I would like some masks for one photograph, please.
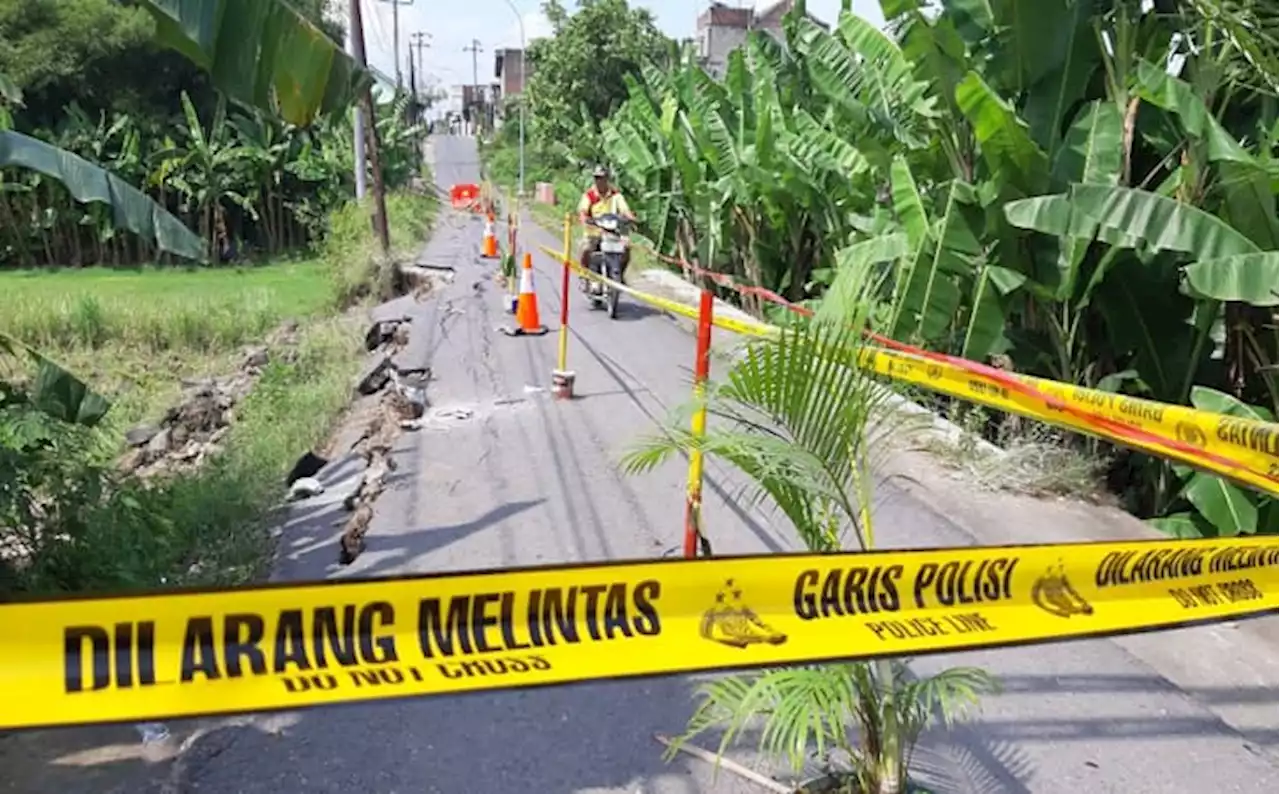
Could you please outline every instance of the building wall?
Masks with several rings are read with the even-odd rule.
[[[717,77],[723,77],[727,67],[729,55],[732,51],[744,45],[751,29],[760,30],[779,40],[783,38],[781,18],[790,8],[792,3],[784,0],[768,8],[764,14],[758,16],[750,8],[734,8],[717,3],[713,4],[697,18],[697,32],[699,43],[699,53],[708,72]]]
[[[713,25],[708,27],[702,32],[704,40],[702,55],[705,60],[704,65],[708,72],[714,76],[723,77],[726,68],[729,55],[733,50],[745,44],[748,32],[745,28],[728,27]]]
[[[523,92],[524,85],[524,52],[517,49],[509,49],[504,52],[501,80],[503,96],[516,96]]]
[[[750,9],[732,8],[716,2],[697,18],[697,36],[702,64],[709,73],[719,78],[724,77],[729,56],[733,50],[744,45],[751,30],[759,30],[781,42],[785,37],[782,26],[782,18],[793,6],[792,0],[781,0],[757,15]],[[829,26],[809,14],[810,19],[825,28]]]

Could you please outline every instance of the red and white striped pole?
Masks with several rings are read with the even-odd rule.
[[[707,545],[701,531],[701,502],[703,471],[703,455],[700,449],[694,449],[690,453],[685,516],[684,556],[689,560],[697,556],[699,540],[706,549]],[[709,289],[703,289],[701,296],[696,341],[694,394],[699,403],[704,399],[709,370],[709,357],[713,317],[714,295]],[[691,421],[691,434],[699,441],[705,434],[707,417],[705,405],[698,405]]]

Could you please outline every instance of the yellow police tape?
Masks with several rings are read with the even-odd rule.
[[[344,581],[1,605],[0,729],[159,719],[306,707],[323,704],[819,661],[907,656],[1143,631],[1273,612],[1280,606],[1279,546],[1275,538],[1149,541],[586,564],[364,581]]]
[[[1264,452],[1265,433],[1270,433],[1271,450],[1275,450],[1275,426],[1107,393],[1108,402],[1090,400],[1084,405],[1079,394],[1070,400],[1071,392],[1090,392],[1024,376],[1019,378],[1041,392],[1079,406],[1082,410],[1137,428],[1157,438],[1150,441],[1140,438],[1117,438],[1078,415],[1060,410],[988,377],[958,367],[901,352],[867,348],[863,355],[870,369],[889,378],[1054,425],[1097,436],[1214,473],[1271,495],[1277,495],[1276,458]],[[1157,442],[1170,439],[1161,422],[1170,422],[1160,414],[1167,411],[1171,419],[1178,410],[1190,415],[1178,431],[1182,442],[1229,460],[1234,466],[1193,455]],[[1212,437],[1201,431],[1193,442],[1190,429],[1209,426]],[[1235,441],[1258,442],[1253,449],[1236,445]],[[1210,438],[1219,439],[1215,445],[1207,443]]]
[[[1019,375],[1013,375],[1037,391],[1095,416],[1130,426],[1166,441],[1180,442],[1235,464],[1231,466],[1159,444],[1131,438],[1117,438],[1079,416],[1054,407],[1008,387],[998,381],[956,366],[901,352],[869,348],[863,353],[865,366],[883,376],[1010,413],[1100,437],[1217,474],[1270,495],[1280,495],[1278,444],[1280,425],[1156,402]],[[697,308],[645,293],[584,270],[570,261],[575,270],[663,310],[698,320]],[[779,330],[776,326],[732,317],[713,316],[713,325],[735,333],[760,337],[775,335]],[[558,261],[562,255],[544,246],[543,251]]]
[[[1041,392],[1084,410],[1171,440],[1176,440],[1240,464],[1254,475],[1265,479],[1265,489],[1274,495],[1277,491],[1277,477],[1280,473],[1280,424],[1214,413],[1184,406],[1167,404],[1020,375],[1019,379]]]
[[[583,268],[576,262],[570,260],[566,262],[574,272],[581,276],[589,278],[616,289],[641,301],[666,311],[697,321],[699,317],[698,309],[676,301],[646,293]],[[713,315],[713,325],[742,335],[763,337],[775,334],[779,331],[778,327],[749,320]],[[540,250],[558,262],[564,262],[562,254],[544,245],[540,245]]]

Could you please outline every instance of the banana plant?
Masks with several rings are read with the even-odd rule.
[[[204,261],[206,257],[204,242],[175,217],[124,180],[78,156],[37,139],[9,130],[0,130],[0,167],[29,168],[61,183],[75,200],[82,203],[98,202],[110,208],[115,226],[138,234],[160,250],[197,261]]]
[[[156,21],[156,41],[175,50],[209,73],[217,87],[227,96],[303,127],[319,116],[344,110],[372,85],[372,75],[357,66],[335,42],[283,0],[139,0]]]
[[[284,204],[286,164],[292,161],[298,150],[296,129],[290,125],[283,127],[258,113],[248,114],[237,113],[230,118],[244,149],[241,162],[249,179],[241,195],[253,206],[261,209],[254,216],[263,218],[268,250],[275,251],[287,247],[286,234],[287,217]]]
[[[170,183],[185,197],[188,206],[198,219],[199,228],[211,247],[217,243],[218,230],[224,228],[225,203],[234,204],[256,219],[258,211],[245,193],[253,187],[246,177],[250,170],[251,151],[231,134],[234,128],[227,123],[225,101],[220,98],[207,130],[202,126],[197,112],[188,95],[184,92],[180,95],[185,120],[181,128],[185,140],[180,143],[182,153],[177,172],[170,179]]]
[[[1080,249],[1097,240],[1110,248],[1096,269],[1081,300],[1087,302],[1098,285],[1114,284],[1101,308],[1110,316],[1117,341],[1140,345],[1137,353],[1150,388],[1160,398],[1181,401],[1188,399],[1200,362],[1214,352],[1210,338],[1225,304],[1235,303],[1268,309],[1276,306],[1280,267],[1276,227],[1277,192],[1274,177],[1260,158],[1249,153],[1229,135],[1189,84],[1146,61],[1136,62],[1134,94],[1150,106],[1166,113],[1183,140],[1184,163],[1155,191],[1116,185],[1121,165],[1112,159],[1102,180],[1096,167],[1087,183],[1072,184],[1066,192],[1008,203],[1005,214],[1013,225],[1059,237],[1067,273],[1073,274],[1080,261]],[[1180,293],[1161,298],[1183,303],[1178,316],[1197,315],[1194,327],[1173,330],[1176,337],[1189,339],[1189,365],[1177,366],[1170,357],[1170,337],[1147,327],[1135,327],[1136,335],[1122,335],[1137,322],[1158,319],[1156,313],[1141,310],[1140,302],[1151,299],[1122,288],[1113,275],[1117,262],[1128,262],[1123,279],[1141,268],[1145,275],[1166,267],[1170,254],[1180,257]],[[1255,371],[1267,372],[1275,360],[1250,323],[1232,323],[1234,332],[1248,336],[1239,347],[1252,352]],[[1116,249],[1142,252],[1150,264],[1122,258]],[[1277,395],[1273,371],[1267,383],[1273,403]],[[1107,139],[1115,139],[1116,126],[1113,118]],[[1091,150],[1107,152],[1107,142]],[[1091,124],[1097,125],[1100,106]]]
[[[137,234],[161,250],[199,261],[206,260],[206,252],[202,241],[176,218],[137,189],[112,173],[72,153],[10,129],[0,129],[0,168],[12,167],[28,169],[60,182],[75,200],[81,203],[100,203],[110,208],[114,224]],[[21,103],[21,94],[6,77],[5,105]]]
[[[647,70],[629,86],[630,99],[600,125],[606,149],[658,248],[798,299],[823,295],[825,315],[839,315],[847,281],[874,274],[882,305],[875,320],[896,336],[978,360],[1006,351],[1019,371],[1186,404],[1195,385],[1212,385],[1246,403],[1275,404],[1277,243],[1275,85],[1259,78],[1277,50],[1266,12],[1239,4],[1079,2],[1075,0],[943,0],[928,12],[915,0],[884,0],[885,33],[844,11],[830,33],[793,12],[781,41],[756,33],[730,58],[723,81],[712,80],[687,56],[668,71]],[[1142,463],[1137,512],[1163,516],[1182,486],[1165,465]]]
[[[0,332],[0,356],[19,361],[24,359],[35,365],[35,371],[29,381],[20,388],[16,384],[0,379],[0,409],[18,407],[29,408],[58,421],[85,427],[94,427],[105,417],[110,408],[110,403],[79,378],[50,358],[9,335]]]

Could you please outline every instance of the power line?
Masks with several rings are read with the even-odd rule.
[[[411,6],[414,0],[380,0],[390,4],[392,12],[392,54],[395,67],[396,86],[398,90],[402,85],[402,76],[400,62],[399,6]]]
[[[370,7],[374,39],[380,50],[384,52],[391,48],[387,45],[387,39],[381,17],[381,8],[375,0],[362,0],[362,5],[367,2]]]

